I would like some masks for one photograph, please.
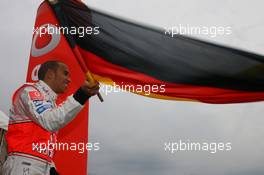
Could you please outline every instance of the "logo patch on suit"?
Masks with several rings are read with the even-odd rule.
[[[52,108],[52,104],[45,104],[43,105],[42,105],[36,109],[36,111],[39,115],[40,114],[47,110]]]
[[[33,100],[33,103],[35,107],[37,107],[43,104],[43,101],[39,100]]]
[[[33,100],[44,100],[44,96],[39,92],[35,90],[34,91],[30,91],[29,94],[30,99]]]

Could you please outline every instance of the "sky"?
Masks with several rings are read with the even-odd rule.
[[[263,102],[225,105],[214,105],[191,102],[167,101],[148,98],[128,93],[112,93],[104,96],[105,102],[101,104],[97,98],[90,99],[89,142],[100,142],[100,150],[89,152],[89,158],[88,167],[90,175],[114,175],[121,174],[132,175],[136,174],[145,175],[169,175],[173,174],[180,175],[260,175],[264,174],[263,162],[264,158],[264,143],[263,139],[264,133]],[[219,1],[215,0],[167,0],[161,1],[153,0],[135,1],[121,0],[86,0],[86,5],[126,19],[161,28],[181,25],[200,26],[230,26],[232,31],[230,35],[211,37],[207,35],[196,35],[192,36],[205,40],[250,51],[264,55],[264,38],[261,34],[264,29],[263,1],[259,0],[250,1],[228,0]],[[1,59],[0,70],[0,80],[1,84],[0,93],[0,110],[7,113],[10,105],[12,92],[25,81],[26,73],[34,23],[37,8],[41,1],[26,0],[22,1],[15,0],[11,3],[6,1],[1,2],[0,19],[1,23],[0,34],[1,41],[0,46]],[[180,151],[172,153],[164,150],[164,143],[179,143],[180,140],[184,142],[215,143],[231,143],[232,147],[231,151],[219,151],[213,154],[207,151]]]

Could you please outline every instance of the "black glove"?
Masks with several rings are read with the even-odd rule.
[[[51,167],[50,170],[50,175],[59,175],[59,174],[54,167]]]

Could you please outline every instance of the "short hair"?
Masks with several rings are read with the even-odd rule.
[[[42,64],[41,65],[38,72],[38,79],[40,80],[44,80],[46,74],[49,69],[56,71],[59,66],[59,63],[61,62],[57,61],[48,61],[46,62],[45,62]]]

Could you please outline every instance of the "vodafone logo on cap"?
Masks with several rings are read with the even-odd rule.
[[[38,57],[42,56],[56,48],[57,45],[59,44],[61,37],[58,27],[52,24],[43,24],[34,31],[34,34],[31,49],[31,56],[34,57]]]

